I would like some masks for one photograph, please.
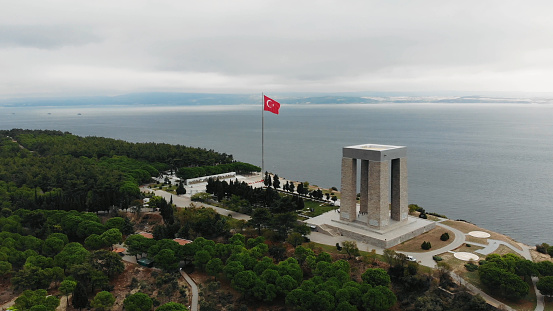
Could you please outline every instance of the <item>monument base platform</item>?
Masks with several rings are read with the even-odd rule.
[[[335,212],[329,212],[305,221],[310,225],[316,227],[318,232],[324,233],[333,236],[344,236],[356,241],[382,248],[389,248],[406,241],[431,230],[436,227],[436,223],[431,221],[412,216],[408,216],[407,220],[395,223],[392,221],[389,226],[381,230],[371,228],[364,223],[359,221],[351,222],[340,220],[339,213]]]

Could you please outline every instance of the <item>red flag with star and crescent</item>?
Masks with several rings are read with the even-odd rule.
[[[279,112],[280,104],[272,99],[266,96],[264,96],[264,111],[269,111],[275,114],[279,114]]]

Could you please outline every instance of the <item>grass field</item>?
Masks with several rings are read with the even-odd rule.
[[[332,210],[336,209],[338,207],[333,206],[333,205],[321,203],[309,200],[304,200],[304,203],[305,207],[303,211],[305,215],[312,217],[315,217]],[[311,209],[313,209],[313,212],[311,212]]]
[[[447,245],[451,243],[455,238],[455,234],[448,230],[441,227],[436,227],[430,231],[416,237],[410,240],[397,245],[391,248],[391,249],[395,251],[416,252],[426,252],[438,249]],[[431,242],[432,248],[428,250],[423,250],[420,245],[425,241]],[[440,238],[441,234],[448,232],[450,239],[446,241],[441,241]]]
[[[324,251],[330,254],[346,254],[346,252],[342,250],[343,251],[338,251],[336,247],[336,246],[327,245],[314,242],[310,242],[313,243],[315,247],[319,247]],[[360,250],[360,255],[370,255],[370,251]],[[379,261],[384,261],[384,257],[382,255],[376,254],[376,259],[381,260]]]

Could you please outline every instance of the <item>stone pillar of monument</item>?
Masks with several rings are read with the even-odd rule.
[[[389,173],[390,161],[369,161],[369,200],[368,223],[372,228],[380,229],[387,226],[390,218],[389,213],[390,183],[390,175]]]
[[[396,221],[400,221],[407,220],[408,214],[408,206],[407,183],[407,167],[406,158],[398,158],[392,160],[391,174],[392,178],[391,187],[392,192],[391,197],[391,219]]]
[[[356,211],[356,197],[357,175],[357,159],[344,157],[342,159],[341,184],[340,216],[340,220],[351,221],[355,221],[357,216]]]
[[[363,213],[368,213],[368,209],[369,203],[368,204],[369,196],[369,161],[367,160],[361,160],[361,169],[360,192],[360,212]]]

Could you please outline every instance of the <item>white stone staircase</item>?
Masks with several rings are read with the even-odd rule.
[[[330,226],[326,224],[319,225],[319,227],[321,229],[321,233],[323,233],[332,236],[341,236],[341,234],[337,228]]]

